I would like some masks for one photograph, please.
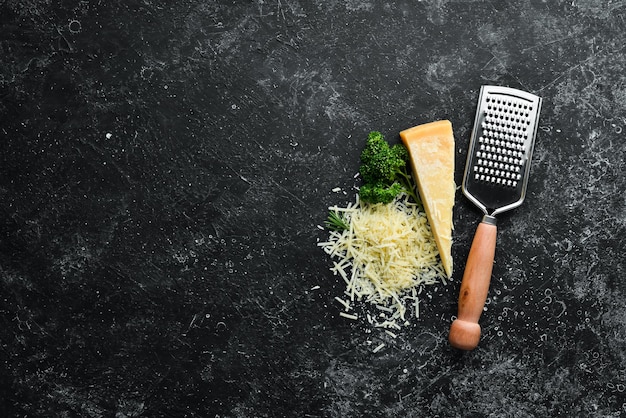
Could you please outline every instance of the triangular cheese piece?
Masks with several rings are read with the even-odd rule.
[[[409,153],[413,172],[419,191],[440,255],[441,260],[446,274],[451,278],[453,267],[453,261],[451,253],[453,221],[452,216],[456,187],[454,180],[454,168],[455,146],[451,122],[447,120],[433,122],[416,126],[400,132],[400,136]]]

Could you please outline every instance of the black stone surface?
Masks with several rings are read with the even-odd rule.
[[[625,196],[626,54],[626,3],[622,1],[467,1],[435,0],[386,2],[343,0],[199,1],[90,1],[0,0],[0,417],[535,417],[626,416],[626,200]],[[401,129],[438,119],[451,119],[457,140],[456,181],[460,184],[479,87],[484,84],[509,85],[544,97],[527,198],[520,208],[499,217],[498,247],[488,303],[482,318],[483,337],[478,349],[464,354],[451,348],[446,341],[468,249],[481,214],[458,192],[454,216],[454,281],[425,289],[420,318],[392,337],[338,316],[342,282],[330,272],[331,260],[315,245],[327,235],[320,228],[329,205],[352,202],[359,154],[368,131],[379,130],[395,142]],[[386,349],[372,352],[381,341]]]

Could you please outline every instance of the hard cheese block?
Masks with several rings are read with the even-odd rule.
[[[419,191],[440,255],[443,266],[448,277],[452,276],[453,262],[451,252],[453,223],[452,216],[456,187],[454,180],[454,140],[451,122],[447,120],[442,120],[413,127],[400,132],[400,136],[409,152],[413,171]]]

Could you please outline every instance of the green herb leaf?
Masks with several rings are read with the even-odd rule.
[[[328,219],[324,222],[327,228],[335,231],[339,231],[348,230],[349,226],[346,221],[340,213],[336,211],[329,211]]]
[[[410,169],[408,165],[410,159],[408,151],[403,144],[396,144],[392,146],[385,140],[383,135],[377,131],[371,131],[368,137],[367,143],[360,156],[361,162],[359,171],[363,180],[363,184],[359,193],[362,201],[369,203],[390,203],[399,193],[404,193],[417,203],[420,203],[416,190],[415,183],[410,174]]]

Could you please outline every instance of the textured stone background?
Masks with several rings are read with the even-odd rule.
[[[384,2],[347,0],[161,1],[97,1],[0,0],[0,416],[40,417],[273,417],[626,416],[625,154],[626,106],[626,1],[459,1],[437,0]],[[452,121],[458,148],[456,180],[460,185],[479,88],[484,84],[504,85],[532,92],[545,98],[526,200],[522,207],[500,217],[496,262],[479,347],[465,355],[449,347],[446,340],[467,252],[481,214],[458,192],[453,249],[456,269],[453,282],[425,289],[420,318],[394,338],[338,316],[342,284],[329,270],[330,260],[315,246],[327,233],[318,229],[329,205],[352,201],[359,154],[368,131],[381,130],[391,142],[407,127],[445,117]],[[371,352],[381,342],[388,344],[384,351]]]

